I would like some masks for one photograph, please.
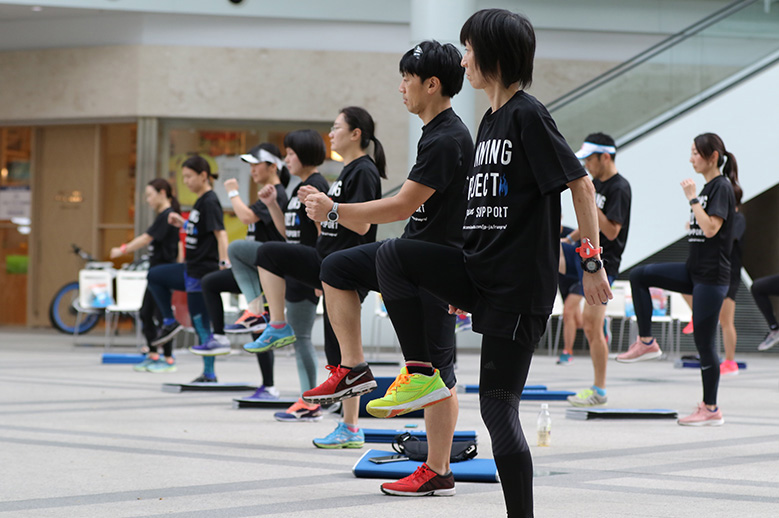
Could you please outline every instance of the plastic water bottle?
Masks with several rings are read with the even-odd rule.
[[[537,446],[543,447],[547,447],[551,445],[551,417],[547,403],[542,403],[537,422]]]

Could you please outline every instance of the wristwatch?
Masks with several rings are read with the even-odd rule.
[[[328,212],[327,216],[327,220],[331,222],[337,222],[339,218],[338,209],[338,203],[334,202],[332,207],[330,211]]]
[[[691,206],[700,203],[699,199],[696,197],[695,197],[689,200],[690,207]]]
[[[591,273],[595,273],[601,269],[603,265],[601,261],[594,256],[602,252],[602,248],[594,248],[588,238],[582,238],[580,247],[575,250],[580,256],[582,259],[581,265],[584,272]]]

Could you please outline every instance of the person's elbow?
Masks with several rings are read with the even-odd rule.
[[[370,230],[372,225],[368,224],[361,224],[356,228],[353,231],[362,236],[366,235]]]
[[[572,192],[572,196],[577,197],[582,196],[594,199],[595,195],[595,189],[593,183],[586,175],[568,183],[567,185]]]

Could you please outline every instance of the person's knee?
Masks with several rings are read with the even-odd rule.
[[[521,428],[519,417],[519,396],[505,389],[493,389],[493,390],[480,393],[480,412],[483,420],[491,435],[493,452],[494,456],[509,455],[529,450]]]
[[[326,284],[333,288],[343,290],[352,290],[356,289],[353,280],[354,265],[344,254],[334,253],[323,259],[320,270],[320,279],[324,285]]]
[[[639,283],[642,281],[644,270],[644,266],[640,266],[631,270],[629,277],[629,283]]]
[[[584,317],[583,320],[583,329],[586,336],[590,342],[597,337],[602,337],[603,331],[603,319],[594,318],[590,317]]]

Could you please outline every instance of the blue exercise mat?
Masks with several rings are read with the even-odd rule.
[[[250,391],[255,391],[257,386],[244,383],[195,382],[191,383],[183,383],[181,384],[167,383],[162,384],[162,392],[168,392],[175,393],[191,391],[207,392]]]
[[[674,366],[676,368],[687,368],[700,369],[700,361],[698,360],[681,359],[675,361]],[[747,364],[744,362],[737,362],[739,370],[743,370],[747,368]]]
[[[103,353],[101,362],[104,364],[136,364],[140,363],[146,359],[145,355],[135,353],[131,354],[109,353]]]
[[[404,433],[408,433],[412,436],[423,441],[427,441],[426,431],[405,429],[399,430],[376,429],[362,428],[365,435],[365,442],[374,443],[393,443],[396,436]],[[453,442],[473,440],[476,440],[477,436],[476,431],[454,431]]]
[[[621,409],[617,408],[568,408],[566,411],[566,418],[579,420],[600,419],[676,419],[678,415],[677,411],[669,409],[635,409],[625,408]]]
[[[523,390],[546,391],[548,386],[543,385],[526,385]],[[464,386],[465,393],[479,393],[479,385],[468,384]]]
[[[566,400],[568,396],[575,395],[575,392],[563,390],[528,390],[526,389],[522,391],[521,400]]]
[[[384,396],[387,390],[396,378],[390,377],[376,377],[375,380],[377,383],[377,388],[367,394],[363,394],[360,398],[359,417],[375,417],[368,413],[366,407],[368,402],[374,399],[380,398]],[[401,416],[404,418],[423,418],[424,414],[423,410],[418,410]]]
[[[380,464],[372,463],[369,458],[392,455],[397,452],[371,449],[365,452],[355,464],[352,471],[356,478],[364,478],[400,479],[407,476],[414,472],[422,463],[410,460]],[[485,459],[475,458],[465,461],[451,464],[451,470],[456,481],[469,482],[489,482],[494,483],[499,481],[496,465],[493,459]]]

